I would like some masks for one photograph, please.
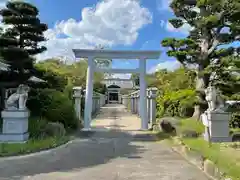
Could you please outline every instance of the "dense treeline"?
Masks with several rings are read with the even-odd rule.
[[[240,64],[239,53],[239,48],[233,47],[233,42],[238,41],[240,32],[239,21],[240,4],[238,0],[200,1],[191,1],[173,0],[171,4],[172,9],[177,18],[168,20],[176,29],[187,23],[193,27],[187,37],[183,39],[167,38],[162,41],[162,46],[169,48],[167,54],[177,60],[182,64],[182,68],[173,71],[161,70],[147,77],[148,86],[155,86],[160,90],[157,99],[157,113],[158,117],[167,116],[192,117],[199,119],[200,115],[207,107],[204,91],[206,87],[213,83],[221,92],[225,99],[230,99],[239,100],[239,84],[240,80],[239,71]],[[49,59],[36,63],[35,55],[46,51],[46,47],[41,46],[41,42],[45,40],[43,33],[47,30],[47,25],[41,22],[38,16],[39,14],[38,8],[29,3],[20,1],[9,1],[4,9],[0,11],[2,18],[2,22],[5,26],[4,30],[0,30],[0,54],[1,60],[10,65],[10,71],[0,71],[1,85],[0,90],[3,91],[11,86],[16,86],[21,83],[27,83],[31,87],[31,91],[29,95],[28,107],[31,112],[31,116],[45,119],[46,122],[59,122],[63,124],[65,128],[76,128],[80,125],[74,114],[74,110],[72,100],[72,88],[75,86],[80,86],[84,88],[86,85],[87,60],[82,60],[69,65],[64,63],[59,59]],[[103,73],[94,73],[94,91],[101,93],[105,93],[107,87],[101,83],[103,77]],[[237,106],[230,109],[234,112],[230,126],[239,128],[240,124],[239,110]],[[34,83],[27,81],[32,75],[47,81],[44,83]],[[137,87],[139,84],[139,77],[135,73],[132,77]]]
[[[195,95],[199,92],[195,91],[196,77],[195,69],[181,68],[174,71],[160,70],[154,74],[155,78],[153,85],[159,89],[159,94],[157,98],[157,116],[160,117],[167,116],[188,117],[192,117],[194,113],[194,108],[197,101],[197,96]],[[215,66],[211,67],[213,72],[216,72],[212,80],[214,85],[220,90],[222,97],[226,100],[240,100],[239,88],[240,80],[239,68],[240,64],[240,56],[229,56],[224,58],[219,62],[219,66]],[[228,109],[228,110],[234,113],[231,121],[230,126],[234,128],[240,128],[240,109],[238,104]],[[205,104],[205,109],[207,108],[207,104]]]
[[[35,55],[43,52],[47,50],[46,47],[42,46],[41,42],[46,40],[43,33],[48,29],[46,24],[42,23],[38,17],[39,13],[38,8],[28,2],[18,1],[8,1],[4,9],[0,10],[0,13],[4,27],[0,29],[0,61],[9,65],[9,69],[6,71],[0,71],[0,78],[1,82],[0,87],[0,94],[1,98],[0,108],[3,109],[5,93],[8,88],[15,88],[20,84],[28,84],[31,88],[27,104],[27,106],[31,113],[31,116],[29,125],[31,137],[38,138],[43,136],[49,131],[48,127],[52,127],[51,123],[56,123],[61,125],[53,125],[57,128],[62,126],[66,129],[75,129],[81,125],[81,123],[75,116],[72,97],[72,88],[75,86],[80,86],[85,88],[87,67],[87,62],[84,60],[68,65],[59,59],[49,59],[36,63]],[[103,73],[94,73],[94,91],[101,93],[105,93],[107,87],[101,83],[103,77]],[[32,77],[37,77],[46,81],[44,82],[28,81]],[[61,133],[57,131],[55,133]]]

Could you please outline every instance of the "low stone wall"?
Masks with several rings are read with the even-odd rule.
[[[74,87],[73,90],[73,95],[75,111],[76,115],[81,122],[82,118],[84,115],[82,116],[81,100],[85,97],[85,90],[84,90],[80,87]],[[95,91],[93,95],[92,108],[92,116],[96,115],[100,110],[101,107],[105,105],[105,95],[96,92]]]
[[[151,129],[156,122],[156,96],[158,89],[154,87],[152,87],[147,89],[146,88],[146,93],[147,97],[146,101],[147,109],[147,115],[149,126]],[[123,95],[122,98],[122,104],[125,105],[130,112],[139,116],[140,116],[140,92],[141,91],[137,90],[128,95]]]
[[[173,140],[173,145],[172,149],[181,155],[190,162],[195,165],[200,169],[205,172],[207,176],[208,176],[212,179],[217,180],[232,180],[224,177],[224,173],[220,171],[214,163],[210,160],[206,158],[198,152],[194,150],[193,150],[183,143],[179,137],[174,137]]]

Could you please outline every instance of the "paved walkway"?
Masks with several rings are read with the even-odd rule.
[[[140,128],[140,120],[126,111],[122,105],[109,105],[102,108],[100,113],[92,124],[93,128],[99,130],[88,138],[78,138],[67,146],[50,152],[34,156],[15,159],[0,159],[0,179],[11,180],[19,179],[24,180],[85,180],[150,180],[207,180],[204,174],[195,167],[191,165],[162,142],[155,142],[151,141],[151,137],[145,138],[144,135],[136,130]]]

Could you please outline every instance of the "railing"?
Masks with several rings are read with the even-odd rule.
[[[85,95],[85,90],[84,90],[80,87],[74,87],[73,90],[73,94],[74,102],[75,112],[77,117],[81,122],[82,118],[82,109],[81,104],[82,106],[82,100],[84,99]],[[93,93],[92,110],[92,116],[98,113],[101,107],[105,105],[105,95],[95,92]]]
[[[100,93],[94,92],[93,98],[92,109],[92,115],[94,115],[99,112],[100,108],[105,105],[105,95],[104,95]]]
[[[157,88],[149,88],[145,91],[147,91],[146,95],[147,95],[146,99],[147,107],[147,118],[149,126],[150,127],[151,127],[156,124],[156,100]],[[140,92],[139,90],[127,95],[123,95],[122,98],[122,104],[126,106],[128,108],[130,112],[139,116],[140,116]],[[81,107],[82,101],[84,98],[84,94],[85,94],[81,87],[75,87],[73,88],[74,94],[73,92],[75,110],[77,118],[81,121],[82,119],[82,114]],[[101,107],[105,105],[105,102],[106,96],[102,94],[94,92],[93,94],[92,109],[92,116],[93,116],[98,113]]]
[[[152,127],[156,122],[156,102],[157,88],[153,87],[151,88],[149,88],[145,91],[147,91],[147,101],[146,99],[147,107],[147,114],[149,126]],[[122,98],[122,104],[126,106],[129,110],[131,112],[136,115],[140,116],[140,92],[139,90],[127,95],[123,95]]]

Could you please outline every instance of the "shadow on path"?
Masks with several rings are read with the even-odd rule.
[[[119,157],[124,158],[141,158],[140,154],[144,152],[144,147],[142,146],[133,145],[131,142],[134,140],[134,136],[128,132],[123,131],[119,130],[124,126],[116,124],[111,124],[110,129],[107,129],[103,126],[105,125],[94,128],[93,127],[93,131],[87,132],[82,132],[80,131],[76,133],[76,139],[72,142],[66,146],[59,149],[54,150],[48,153],[41,154],[29,157],[25,157],[16,159],[8,158],[0,158],[0,179],[12,180],[13,179],[19,179],[24,176],[32,176],[38,174],[48,173],[53,172],[60,172],[79,171],[85,168],[91,167],[103,164],[105,164],[111,160]],[[99,116],[104,118],[108,117],[111,119],[117,119],[118,114],[114,111],[110,111],[110,118],[109,113],[104,115],[100,114]]]
[[[0,158],[0,180],[59,180],[64,179],[77,180],[81,179],[96,180],[117,180],[115,179],[124,180],[128,179],[135,180],[143,180],[156,179],[167,180],[171,179],[186,180],[208,180],[201,171],[187,163],[182,157],[175,153],[168,147],[163,144],[151,143],[156,140],[154,135],[137,132],[138,125],[134,124],[135,119],[130,116],[122,107],[112,105],[109,107],[107,106],[101,109],[101,113],[97,117],[95,123],[91,132],[77,132],[75,140],[63,147],[53,150],[49,152],[27,157],[17,158]]]

